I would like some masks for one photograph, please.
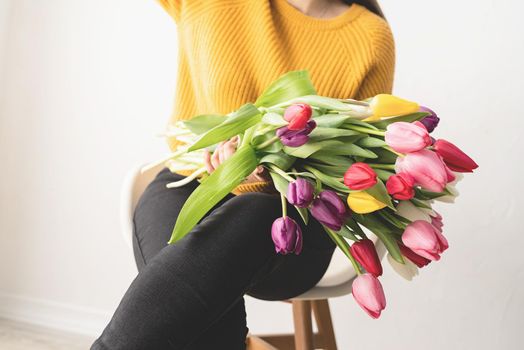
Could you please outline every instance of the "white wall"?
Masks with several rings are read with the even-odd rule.
[[[118,233],[118,198],[120,182],[129,166],[164,153],[165,145],[153,135],[162,128],[170,112],[176,72],[176,32],[172,20],[152,1],[17,0],[12,2],[8,42],[0,58],[6,69],[0,111],[0,150],[2,168],[0,193],[0,315],[23,318],[95,334],[104,324],[135,274],[131,255]],[[460,184],[461,195],[455,206],[441,206],[451,247],[440,262],[425,268],[415,282],[405,282],[386,266],[383,282],[389,305],[380,320],[370,320],[349,296],[331,300],[340,349],[443,349],[522,349],[517,337],[524,310],[524,268],[521,250],[524,239],[519,223],[520,201],[524,192],[517,184],[523,169],[519,140],[524,124],[521,117],[524,83],[523,3],[517,0],[439,1],[381,1],[395,35],[397,52],[395,92],[435,108],[443,119],[436,134],[455,141],[479,162],[480,170]],[[272,332],[292,330],[289,304],[263,302],[248,298],[249,325],[252,332]]]

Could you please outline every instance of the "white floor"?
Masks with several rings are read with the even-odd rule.
[[[94,340],[89,337],[65,333],[41,327],[0,319],[0,349],[5,350],[87,350]]]

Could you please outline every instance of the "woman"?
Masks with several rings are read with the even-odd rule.
[[[139,273],[127,291],[110,322],[92,349],[212,349],[229,350],[244,349],[247,330],[243,295],[247,294],[264,300],[286,300],[307,291],[319,281],[328,267],[335,246],[316,220],[312,219],[307,227],[303,225],[303,248],[300,254],[277,255],[270,234],[272,221],[281,216],[280,199],[263,169],[258,167],[247,179],[225,198],[185,237],[173,245],[166,245],[179,212],[185,201],[199,183],[195,180],[185,187],[167,190],[164,184],[181,179],[187,174],[161,171],[142,196],[135,211],[134,222],[134,251]],[[227,113],[256,98],[275,79],[290,70],[307,69],[319,94],[333,97],[363,99],[377,94],[391,92],[394,67],[394,41],[388,25],[375,1],[363,1],[359,4],[334,0],[158,0],[176,22],[179,36],[179,70],[174,112],[171,122],[205,113]],[[222,143],[212,155],[206,153],[205,162],[209,174],[234,152],[238,141],[233,138]],[[289,206],[287,214],[298,223],[302,222],[293,206]],[[174,148],[178,141],[172,138],[169,145]]]

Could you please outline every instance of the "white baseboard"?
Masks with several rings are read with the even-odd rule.
[[[103,310],[62,303],[41,299],[0,293],[0,318],[8,319],[63,331],[73,333],[95,337],[100,335],[100,334],[111,318],[111,313]]]

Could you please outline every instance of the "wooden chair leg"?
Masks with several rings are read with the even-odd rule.
[[[295,332],[295,350],[313,350],[313,333],[312,329],[311,306],[311,302],[308,300],[294,300],[292,303],[294,324]]]
[[[333,327],[328,300],[326,299],[319,300],[315,300],[311,301],[311,306],[313,310],[314,315],[322,345],[322,349],[327,350],[337,350],[336,340]]]

